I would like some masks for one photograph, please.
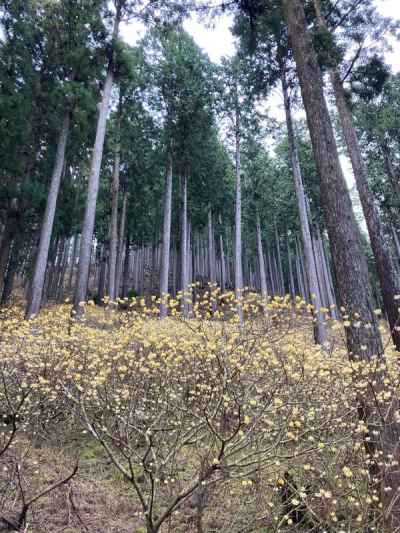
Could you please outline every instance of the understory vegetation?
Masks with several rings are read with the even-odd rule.
[[[0,401],[3,423],[0,432],[0,514],[3,524],[31,532],[91,531],[128,532],[251,531],[270,532],[304,530],[311,531],[386,531],[381,482],[371,478],[371,465],[376,462],[392,468],[397,458],[383,456],[374,445],[377,436],[360,420],[356,405],[373,394],[376,404],[383,414],[399,387],[397,355],[390,344],[386,350],[387,369],[385,393],[376,382],[384,370],[378,359],[348,361],[342,325],[323,310],[329,330],[329,344],[324,348],[312,342],[310,305],[298,297],[294,306],[289,298],[275,298],[266,305],[255,293],[248,293],[242,302],[246,325],[239,327],[233,294],[222,295],[212,288],[193,309],[190,321],[181,317],[176,299],[168,302],[173,316],[163,321],[158,320],[159,302],[137,298],[99,308],[88,302],[84,321],[70,318],[70,305],[53,306],[31,321],[23,321],[23,309],[17,305],[1,311],[0,366]],[[388,488],[387,498],[396,498]]]

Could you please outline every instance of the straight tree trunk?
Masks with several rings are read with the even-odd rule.
[[[297,241],[297,237],[295,241],[296,253],[296,266],[297,282],[300,296],[301,296],[304,301],[307,301],[307,294],[302,270],[301,265],[300,256],[300,252],[299,247]]]
[[[1,306],[5,306],[9,304],[11,297],[14,285],[15,277],[17,273],[20,256],[21,241],[21,237],[14,240],[10,251],[10,257],[4,281],[0,304]]]
[[[399,260],[400,260],[400,241],[396,230],[392,223],[391,225],[391,229],[393,236],[393,238],[395,245],[396,252]]]
[[[242,302],[243,294],[243,278],[242,255],[242,235],[241,226],[242,222],[241,191],[241,168],[240,145],[240,120],[239,103],[237,97],[235,115],[235,169],[236,179],[235,202],[235,251],[234,255],[235,259],[235,297],[237,301],[237,308],[240,324],[243,325],[244,321]]]
[[[296,295],[295,292],[294,278],[293,274],[292,257],[290,249],[290,245],[289,238],[288,235],[286,240],[287,244],[287,253],[288,261],[289,277],[290,295],[292,300],[294,300]]]
[[[54,289],[56,282],[59,263],[59,259],[62,252],[63,242],[63,238],[57,237],[54,247],[54,255],[50,263],[50,267],[48,270],[47,294],[46,296],[46,300],[53,299]]]
[[[400,293],[400,285],[398,281],[398,276],[383,229],[380,217],[373,194],[367,182],[365,168],[351,112],[347,104],[344,88],[338,71],[331,71],[330,77],[334,90],[336,103],[342,128],[351,162],[359,196],[367,226],[380,284],[385,312],[388,320],[393,341],[397,351],[400,351],[400,331],[396,328],[400,325],[399,320],[398,304],[394,297]]]
[[[127,208],[128,198],[128,194],[126,191],[123,198],[122,209],[120,219],[119,233],[118,240],[117,259],[115,279],[115,298],[118,299],[120,293],[121,277],[123,270],[123,265],[124,257],[123,259],[124,247],[125,249],[124,242],[126,229]]]
[[[215,252],[214,238],[213,219],[211,206],[209,206],[208,213],[208,251],[209,273],[209,281],[215,289],[216,279],[216,275]]]
[[[275,224],[275,239],[277,255],[276,254],[277,260],[277,272],[279,283],[281,296],[285,296],[285,286],[283,272],[281,255],[279,237],[277,227]]]
[[[177,291],[178,275],[178,268],[179,264],[178,257],[177,246],[175,242],[174,242],[172,247],[171,254],[172,278],[172,282],[171,293],[174,299],[176,296]]]
[[[271,256],[269,249],[267,249],[266,255],[268,264],[268,268],[270,283],[271,292],[272,296],[276,296],[276,291],[274,275],[273,267],[272,263]]]
[[[320,310],[322,306],[320,290],[318,284],[317,270],[313,251],[311,234],[309,222],[307,214],[307,205],[297,148],[292,119],[290,98],[289,96],[285,70],[282,66],[281,78],[284,101],[289,147],[293,177],[296,194],[299,213],[301,234],[306,265],[306,269],[311,298],[311,302],[314,307],[314,314],[315,322],[314,333],[315,341],[319,344],[323,345],[327,340],[326,328],[324,324],[324,317]]]
[[[19,221],[19,215],[17,210],[17,206],[12,207],[8,214],[3,231],[2,236],[0,243],[0,292],[1,292],[5,278],[10,256],[12,244],[14,239],[18,232]]]
[[[68,281],[68,292],[70,292],[72,287],[74,270],[75,267],[78,250],[79,236],[77,233],[74,237],[73,251],[72,254],[70,269]]]
[[[303,5],[300,0],[284,0],[287,22],[301,87],[317,168],[321,181],[321,195],[334,257],[336,274],[343,306],[351,313],[358,313],[363,321],[371,323],[371,327],[362,336],[357,328],[346,328],[349,353],[370,356],[381,353],[382,345],[373,310],[373,304],[366,260],[362,252],[360,233],[354,215],[349,194],[340,165],[336,144],[328,111],[324,97],[322,76],[307,28]],[[367,346],[367,350],[361,350],[361,345]]]
[[[3,287],[10,255],[13,240],[11,232],[7,232],[7,226],[3,233],[2,239],[0,247],[0,293]]]
[[[70,112],[68,109],[65,113],[58,141],[55,161],[48,194],[45,212],[42,225],[38,252],[36,258],[32,283],[26,311],[26,318],[29,319],[38,314],[41,306],[43,290],[49,250],[54,221],[58,196],[60,187],[61,179],[64,167],[66,149],[70,127]]]
[[[186,319],[188,316],[188,298],[187,294],[189,282],[188,279],[188,229],[187,206],[187,177],[185,172],[182,179],[182,202],[181,225],[181,289],[182,293],[181,308],[182,314]]]
[[[98,297],[97,295],[99,305],[104,305],[104,301],[106,296],[107,270],[107,255],[108,255],[106,246],[104,245],[101,252],[100,257],[99,273],[98,286]]]
[[[169,275],[170,253],[171,229],[172,201],[172,184],[173,178],[172,155],[171,151],[169,151],[167,158],[166,180],[164,198],[164,211],[163,234],[161,266],[160,279],[160,296],[161,300],[160,311],[160,318],[162,319],[166,317],[168,313],[168,287]]]
[[[318,227],[318,241],[322,263],[323,273],[325,278],[329,305],[331,312],[332,317],[336,319],[340,318],[339,317],[337,307],[336,299],[333,286],[332,278],[330,273],[330,269],[324,245],[321,233]]]
[[[220,214],[218,219],[220,231],[219,238],[219,249],[220,257],[221,279],[221,292],[223,293],[225,292],[227,280],[226,279],[226,261],[224,247],[224,241],[222,231],[222,218]]]
[[[392,189],[397,196],[398,199],[400,199],[400,186],[399,177],[397,176],[394,168],[392,162],[391,152],[389,147],[385,142],[382,146],[382,152],[383,154],[385,167],[392,187]]]
[[[384,232],[374,196],[368,184],[365,167],[351,111],[348,104],[340,73],[337,69],[330,69],[330,78],[334,91],[336,104],[348,152],[351,162],[358,192],[367,226],[378,274],[385,312],[388,320],[393,341],[397,350],[400,351],[400,331],[396,328],[400,325],[398,307],[395,297],[400,291],[400,286],[396,270]],[[314,0],[318,22],[322,27],[326,27],[320,8],[319,0]]]
[[[257,211],[256,218],[256,226],[257,248],[258,257],[260,280],[261,294],[263,302],[264,313],[267,315],[268,313],[267,307],[268,297],[268,290],[267,285],[266,272],[264,258],[263,246],[262,242],[261,231],[260,217]]]
[[[95,142],[92,157],[88,185],[87,197],[80,246],[79,265],[78,269],[73,311],[78,319],[84,312],[84,308],[80,304],[86,300],[89,275],[90,259],[94,228],[97,199],[99,187],[99,180],[105,137],[108,113],[111,95],[114,79],[114,65],[115,61],[113,52],[109,62],[98,116]],[[121,13],[118,8],[115,20],[113,34],[114,41],[118,36]]]
[[[318,280],[322,304],[324,308],[329,308],[329,301],[328,296],[327,285],[323,269],[323,264],[322,259],[321,252],[318,239],[314,234],[312,237],[314,255],[317,271]]]
[[[130,248],[129,236],[127,236],[125,246],[125,254],[123,270],[122,283],[122,298],[127,298],[129,290],[130,274],[130,261],[131,257]]]
[[[152,249],[151,258],[151,262],[150,283],[150,293],[153,294],[154,292],[154,286],[155,274],[157,266],[157,249],[156,232],[153,237]]]
[[[117,122],[116,127],[116,132],[113,175],[111,190],[111,215],[109,232],[110,238],[109,269],[108,267],[108,295],[113,303],[116,299],[116,279],[117,263],[118,241],[118,206],[120,182],[120,164],[121,146],[120,137],[122,106],[122,102],[121,91],[120,91]]]
[[[377,322],[373,310],[372,294],[366,259],[362,252],[360,232],[353,213],[349,194],[340,165],[334,134],[323,92],[323,84],[322,75],[308,29],[302,0],[283,0],[284,9],[301,88],[317,169],[321,182],[321,195],[332,249],[336,275],[341,303],[349,315],[351,322],[346,329],[347,346],[350,358],[358,357],[368,361],[374,356],[381,356],[383,349]],[[358,396],[358,411],[360,419],[365,423],[370,431],[370,440],[365,442],[365,448],[370,460],[369,467],[373,482],[376,488],[390,488],[389,494],[386,490],[381,490],[380,496],[391,530],[400,527],[400,501],[396,496],[400,482],[400,474],[397,467],[386,467],[385,461],[376,461],[375,457],[398,457],[398,446],[400,435],[400,427],[394,415],[398,407],[398,400],[391,397],[388,402],[382,401],[377,405],[375,395],[381,395],[385,388],[384,375],[372,374],[371,378],[374,391],[367,390]],[[359,323],[368,324],[368,328],[358,327]],[[386,414],[382,420],[382,412]]]
[[[56,301],[62,302],[64,295],[64,286],[65,274],[68,266],[68,262],[70,246],[70,239],[65,239],[65,248],[60,267],[59,275],[57,283],[56,292]]]

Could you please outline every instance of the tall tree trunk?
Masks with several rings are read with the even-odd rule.
[[[188,229],[187,206],[187,177],[185,172],[182,179],[182,201],[181,224],[181,289],[182,293],[181,308],[183,316],[186,318],[188,317],[188,298],[187,294],[189,282],[188,279]]]
[[[396,230],[393,224],[391,224],[391,229],[395,246],[396,251],[399,261],[400,259],[400,241]]]
[[[118,238],[117,261],[116,265],[115,284],[115,298],[118,299],[120,292],[121,278],[123,270],[124,252],[124,242],[126,230],[127,207],[128,201],[128,192],[125,192],[123,199],[122,208],[120,219],[119,234]]]
[[[322,236],[319,227],[318,229],[318,241],[322,263],[323,273],[325,280],[327,289],[327,293],[329,305],[331,312],[332,318],[338,319],[339,317],[336,300],[330,268],[327,257],[324,245]]]
[[[192,229],[189,217],[188,219],[187,226],[188,226],[187,233],[187,265],[189,293],[188,304],[188,313],[189,317],[192,313],[193,297],[193,260],[192,237]]]
[[[321,195],[332,249],[336,275],[341,303],[350,316],[351,324],[346,329],[347,346],[350,358],[357,357],[368,360],[375,356],[382,354],[382,344],[377,322],[373,310],[373,300],[366,259],[362,252],[360,232],[353,213],[350,198],[340,165],[334,134],[323,92],[323,84],[321,72],[308,30],[303,4],[302,0],[283,0],[289,35],[297,67],[317,169],[321,182]],[[370,472],[377,488],[391,487],[389,493],[383,490],[380,494],[384,509],[391,521],[390,527],[394,529],[400,527],[400,500],[394,496],[400,484],[400,474],[397,467],[386,467],[384,461],[378,463],[374,457],[382,455],[397,457],[400,428],[394,416],[398,406],[397,400],[391,397],[389,401],[376,404],[376,394],[381,395],[385,386],[384,376],[369,376],[375,385],[373,393],[369,390],[358,396],[358,409],[360,418],[370,430],[373,438],[364,445],[370,457]],[[364,324],[368,324],[368,328],[358,327],[360,321]],[[382,412],[386,413],[383,421],[381,416]]]
[[[68,262],[70,246],[70,239],[66,238],[64,246],[64,251],[60,265],[59,274],[57,282],[55,297],[57,302],[62,302],[64,295],[64,286],[65,274],[68,266]]]
[[[178,269],[179,265],[178,256],[177,245],[174,241],[171,252],[172,279],[172,282],[171,293],[174,299],[176,297],[178,280]]]
[[[104,305],[104,301],[106,296],[107,270],[107,262],[108,264],[107,257],[108,255],[107,246],[103,245],[100,255],[99,262],[100,262],[99,269],[98,289],[97,300],[98,305]]]
[[[9,261],[12,244],[19,230],[19,214],[17,202],[13,202],[13,204],[9,210],[1,238],[0,245],[0,293],[2,289]]]
[[[115,52],[113,51],[109,61],[101,102],[99,108],[99,113],[97,122],[96,135],[91,162],[91,166],[88,183],[87,197],[80,246],[79,264],[74,299],[74,304],[73,311],[77,317],[81,316],[84,312],[84,308],[80,305],[86,298],[89,276],[90,261],[95,219],[97,199],[99,187],[99,180],[105,137],[110,98],[114,80],[114,74]],[[115,20],[113,32],[113,40],[116,40],[118,36],[120,19],[121,15],[120,8],[118,8]]]
[[[164,198],[164,211],[163,234],[161,266],[160,279],[160,296],[161,300],[160,309],[160,318],[162,319],[166,317],[168,313],[168,287],[169,275],[170,253],[171,227],[172,203],[172,189],[173,173],[171,148],[170,147],[167,158],[166,180]]]
[[[363,321],[371,323],[371,327],[362,336],[357,328],[352,327],[346,328],[349,353],[370,356],[381,352],[382,344],[373,311],[373,304],[366,260],[362,252],[360,233],[354,215],[349,194],[340,165],[332,127],[324,97],[322,76],[307,28],[303,5],[300,0],[284,0],[289,32],[298,72],[317,168],[321,181],[321,195],[327,223],[330,240],[333,248],[336,274],[343,306],[351,313],[358,313]],[[368,350],[361,350],[361,345],[366,345]]]
[[[237,302],[237,309],[240,323],[242,326],[244,321],[242,304],[243,292],[243,278],[242,255],[242,235],[241,226],[242,222],[241,191],[241,167],[240,144],[240,116],[238,99],[236,94],[235,125],[235,168],[236,180],[235,203],[235,251],[234,255],[235,259],[235,295]]]
[[[131,256],[130,249],[130,245],[129,236],[127,236],[125,246],[125,254],[123,270],[122,291],[122,298],[126,298],[128,296],[130,279],[130,260]]]
[[[384,143],[382,145],[382,151],[384,159],[385,168],[389,178],[392,188],[398,199],[400,199],[400,186],[399,177],[396,173],[392,163],[391,152],[388,144]]]
[[[283,296],[285,295],[285,286],[283,272],[281,255],[280,248],[280,244],[278,232],[276,224],[275,225],[275,239],[276,249],[277,255],[276,253],[277,263],[277,271],[278,281],[280,289],[280,295]]]
[[[368,184],[365,167],[351,111],[348,104],[340,74],[337,69],[330,69],[330,78],[334,91],[336,104],[348,152],[351,162],[358,192],[367,226],[378,274],[384,307],[389,324],[393,341],[398,352],[400,349],[400,331],[396,328],[400,325],[399,320],[398,304],[394,297],[400,293],[400,286],[396,270],[384,232],[374,196]],[[326,27],[320,8],[319,0],[314,0],[318,21],[321,26]]]
[[[213,219],[211,205],[209,205],[208,212],[208,261],[209,265],[208,266],[210,289],[210,302],[212,307],[212,311],[215,312],[217,307],[214,291],[216,287],[217,280],[216,267],[215,238],[214,234]]]
[[[313,250],[310,226],[307,214],[307,205],[297,148],[292,119],[290,97],[288,92],[288,88],[284,66],[282,68],[281,77],[288,138],[291,163],[299,213],[301,234],[306,266],[306,270],[314,311],[315,322],[314,333],[315,341],[319,344],[323,345],[327,340],[326,328],[324,322],[324,317],[320,310],[322,306],[320,290],[318,284],[317,270]]]
[[[261,293],[263,304],[264,312],[267,316],[268,312],[267,307],[268,297],[268,293],[266,273],[262,240],[261,231],[260,216],[257,210],[256,219],[256,228],[257,248],[259,269],[260,281]]]
[[[150,293],[153,294],[154,292],[154,286],[155,274],[157,267],[157,253],[158,249],[156,233],[155,231],[154,233],[152,245],[151,262],[150,283]]]
[[[116,133],[114,159],[114,165],[111,192],[111,215],[109,232],[110,238],[109,266],[108,271],[108,295],[111,301],[115,301],[117,296],[116,293],[117,250],[118,252],[118,206],[120,182],[120,163],[121,147],[120,136],[122,108],[122,101],[121,90],[120,90],[117,121],[116,126]]]
[[[219,221],[220,232],[219,237],[219,251],[220,255],[221,273],[221,292],[223,293],[225,292],[227,280],[226,279],[226,263],[224,247],[224,241],[222,231],[222,218],[220,214],[218,219]]]
[[[65,113],[58,141],[55,161],[43,220],[38,251],[37,253],[29,299],[27,304],[26,315],[27,320],[31,318],[39,313],[41,304],[49,250],[55,215],[57,202],[64,166],[66,149],[70,127],[70,112],[68,109]]]
[[[4,281],[0,304],[2,306],[8,305],[10,301],[14,285],[15,278],[18,268],[21,250],[21,236],[20,233],[18,238],[14,240],[10,252],[10,257]]]
[[[351,112],[348,106],[342,82],[339,73],[336,71],[331,73],[331,79],[334,89],[336,102],[349,156],[351,161],[358,192],[367,226],[380,284],[384,307],[390,327],[392,338],[397,350],[400,351],[400,331],[396,328],[400,325],[399,320],[398,303],[394,297],[400,293],[400,286],[394,262],[390,252],[390,248],[386,239],[377,206],[376,207],[374,196],[367,183],[365,168]]]
[[[77,233],[74,237],[73,249],[70,268],[69,276],[68,281],[68,292],[70,292],[72,287],[73,280],[73,276],[75,267],[79,244],[79,236]]]
[[[208,211],[208,251],[209,273],[209,280],[214,288],[216,281],[216,274],[215,253],[214,234],[213,221],[212,210],[210,205]]]
[[[294,277],[293,272],[292,257],[290,247],[289,237],[288,235],[286,237],[287,249],[288,265],[289,275],[289,279],[290,295],[293,302],[296,296],[295,292]]]
[[[10,255],[11,248],[13,240],[13,235],[7,226],[8,221],[7,219],[6,227],[3,232],[2,239],[0,245],[0,293],[3,287]]]
[[[297,242],[297,238],[295,242],[296,250],[296,266],[297,282],[298,286],[299,294],[305,302],[306,300],[307,302],[307,297],[301,265],[299,248]]]

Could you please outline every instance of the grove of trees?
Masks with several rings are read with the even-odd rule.
[[[17,310],[22,330],[34,332],[43,317],[56,317],[60,306],[68,310],[65,329],[85,327],[91,304],[112,315],[136,313],[138,301],[153,319],[167,323],[173,316],[195,330],[200,319],[222,324],[221,338],[229,337],[223,322],[234,324],[256,362],[260,356],[248,336],[257,320],[264,325],[259,342],[282,327],[282,317],[310,333],[322,360],[334,360],[338,341],[353,372],[349,404],[355,410],[350,439],[362,433],[368,484],[381,509],[380,519],[371,518],[371,531],[400,531],[400,410],[397,372],[393,373],[387,346],[397,358],[400,350],[400,78],[385,61],[386,53],[399,28],[397,21],[380,16],[373,0],[240,0],[213,2],[204,0],[0,0],[0,303],[5,329],[5,351],[17,341],[10,341],[9,316]],[[245,391],[235,386],[236,374],[221,355],[220,366],[211,368],[202,360],[206,386],[196,405],[189,402],[201,371],[191,358],[184,398],[173,371],[160,378],[157,365],[143,374],[143,381],[128,372],[125,390],[130,409],[140,409],[140,397],[154,398],[171,388],[176,413],[161,404],[166,421],[183,428],[179,438],[196,443],[196,480],[160,510],[155,507],[154,471],[147,461],[166,465],[177,449],[178,438],[159,442],[159,434],[138,429],[148,415],[138,415],[115,428],[110,421],[121,412],[113,403],[120,391],[112,364],[110,389],[90,393],[85,400],[93,409],[86,411],[81,388],[54,377],[52,400],[62,392],[78,417],[140,499],[148,533],[160,531],[182,503],[200,490],[197,532],[205,531],[202,516],[209,482],[217,470],[225,480],[243,468],[240,441],[249,387],[262,403],[271,383],[260,373],[258,386],[249,376],[255,369],[246,361]],[[0,459],[14,449],[20,421],[37,415],[35,393],[17,393],[24,382],[6,356],[1,365],[0,412],[12,420],[0,434]],[[222,16],[231,18],[236,52],[214,64],[185,29],[184,21],[197,16],[207,25]],[[248,435],[247,461],[257,460],[264,448],[273,446],[262,421],[263,411],[258,403],[258,421]],[[141,466],[151,490],[147,495],[137,484],[131,439],[134,430],[147,446]],[[28,532],[26,515],[36,497],[27,507],[20,475],[16,473],[24,505],[17,521],[3,518],[8,528]],[[145,33],[132,47],[123,40],[121,28],[131,32],[140,25]],[[349,177],[344,175],[340,155],[348,157],[355,186],[349,191]],[[199,353],[213,352],[208,342],[197,340]],[[308,310],[310,320],[297,321],[296,310]],[[91,362],[98,374],[91,374],[94,383],[103,370],[97,359]],[[221,413],[218,408],[237,397],[237,405]],[[153,407],[149,407],[154,426],[163,425]],[[96,393],[98,407],[112,416],[107,421],[93,404]],[[203,431],[208,444],[202,449],[197,438]],[[260,358],[264,372],[278,372]],[[377,510],[373,499],[365,523]],[[185,410],[185,401],[191,406],[194,425]],[[296,522],[288,510],[285,528]],[[344,335],[337,341],[334,322]],[[218,404],[213,415],[206,401]],[[236,415],[239,424],[234,431],[230,425]],[[229,353],[237,340],[225,342]],[[186,372],[177,359],[175,371]],[[37,425],[49,424],[51,413]],[[22,423],[23,439],[30,432]],[[213,425],[217,412],[223,422]],[[254,319],[251,309],[261,311]]]

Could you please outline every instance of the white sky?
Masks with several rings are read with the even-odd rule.
[[[192,35],[196,42],[209,56],[213,62],[219,62],[223,56],[232,55],[235,49],[234,39],[230,31],[230,27],[232,23],[232,18],[228,16],[217,17],[212,27],[207,27],[205,23],[201,22],[194,18],[184,22],[185,29]],[[377,6],[382,15],[391,17],[400,20],[400,0],[375,0]],[[124,38],[128,43],[133,44],[144,34],[144,29],[133,24],[122,27],[122,34]],[[394,51],[387,57],[395,72],[400,71],[400,43],[393,43]]]

